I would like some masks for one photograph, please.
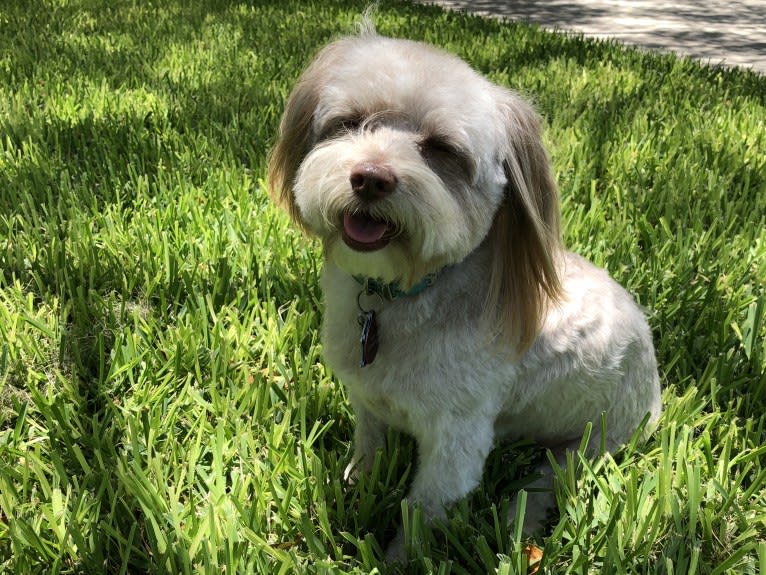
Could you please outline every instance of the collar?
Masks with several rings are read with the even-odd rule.
[[[392,301],[399,298],[418,295],[433,284],[439,273],[438,271],[427,275],[420,281],[414,285],[408,290],[403,290],[400,286],[398,282],[385,282],[378,278],[370,278],[359,275],[353,275],[354,279],[363,287],[363,293],[370,295],[375,294],[386,300]]]

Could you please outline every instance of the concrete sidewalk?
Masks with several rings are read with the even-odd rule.
[[[426,4],[434,4],[457,10],[536,23],[546,28],[578,33],[597,38],[614,38],[624,43],[691,56],[714,65],[741,66],[766,75],[766,0],[723,0],[689,1],[667,3],[656,0],[413,0]]]

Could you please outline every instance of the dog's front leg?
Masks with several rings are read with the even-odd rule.
[[[494,437],[491,417],[484,416],[475,418],[452,418],[424,427],[417,437],[419,460],[415,477],[407,498],[409,506],[418,505],[428,523],[446,516],[446,508],[476,488],[480,482],[485,461],[491,449]],[[388,561],[400,561],[406,558],[403,526],[400,527],[396,537],[387,548],[386,557]]]
[[[373,415],[370,411],[352,399],[351,403],[355,414],[356,422],[354,430],[353,453],[351,461],[344,470],[344,480],[353,482],[361,471],[369,471],[372,467],[377,450],[385,447],[386,430],[387,426]]]

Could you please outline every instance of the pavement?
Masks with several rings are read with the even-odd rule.
[[[766,74],[766,0],[702,0],[675,2],[662,2],[658,0],[413,0],[425,4],[433,4],[456,10],[535,23],[547,29],[577,33],[596,38],[614,38],[621,42],[654,50],[668,51],[698,59],[713,65],[749,68],[761,74]]]

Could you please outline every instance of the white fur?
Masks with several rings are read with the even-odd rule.
[[[642,313],[629,294],[600,269],[558,246],[557,214],[545,216],[544,202],[555,200],[555,186],[543,183],[549,168],[536,131],[534,113],[515,94],[489,83],[459,59],[422,44],[368,34],[341,40],[327,47],[304,75],[288,106],[272,164],[271,185],[303,226],[324,241],[326,259],[321,281],[325,299],[323,338],[325,356],[346,387],[356,418],[353,457],[346,474],[370,466],[389,426],[416,437],[420,461],[407,501],[419,504],[428,518],[443,517],[445,508],[478,486],[486,457],[499,438],[530,438],[551,449],[563,465],[566,451],[578,447],[587,422],[593,423],[592,448],[598,448],[601,416],[606,413],[606,446],[611,451],[631,437],[647,413],[653,423],[661,411],[659,382],[650,331]],[[541,308],[537,337],[526,346],[505,339],[487,323],[491,270],[497,269],[498,254],[520,247],[495,245],[490,233],[500,209],[508,209],[510,193],[528,214],[530,235],[550,235],[547,249],[560,288]],[[361,368],[357,300],[361,287],[352,274],[399,281],[405,289],[435,270],[440,272],[434,284],[416,295],[371,304],[376,308],[380,339],[379,351],[372,365]],[[403,234],[378,251],[357,252],[340,239],[343,212],[361,210],[396,224]],[[398,176],[395,192],[375,202],[359,202],[349,184],[349,173],[363,161],[387,168]],[[542,466],[543,479],[534,485],[550,491],[529,494],[525,528],[538,529],[553,502],[549,467]],[[461,151],[459,161],[438,151],[429,163],[422,148],[429,134],[447,134],[452,148]],[[362,122],[321,137],[335,119],[362,114]],[[311,118],[304,141],[291,124]],[[402,557],[401,534],[390,548],[389,557]],[[454,162],[442,173],[438,161]]]

